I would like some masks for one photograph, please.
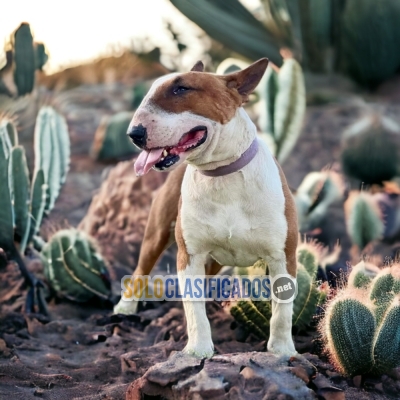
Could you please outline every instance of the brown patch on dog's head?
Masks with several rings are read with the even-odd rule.
[[[204,67],[201,62],[197,62],[190,72],[179,75],[161,84],[156,90],[150,101],[160,108],[168,112],[178,114],[187,111],[207,118],[223,124],[229,122],[236,113],[236,109],[249,100],[249,96],[255,89],[262,77],[268,64],[268,60],[263,58],[243,70],[227,75],[218,75],[202,72]]]

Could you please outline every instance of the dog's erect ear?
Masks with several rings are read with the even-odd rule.
[[[255,89],[259,83],[265,72],[269,62],[268,58],[262,58],[252,64],[248,67],[240,71],[235,72],[225,76],[226,81],[229,88],[236,88],[243,99],[243,102],[248,102],[249,96]]]
[[[202,61],[197,61],[195,65],[192,67],[191,71],[198,72],[203,72],[204,70],[204,63],[203,65]]]

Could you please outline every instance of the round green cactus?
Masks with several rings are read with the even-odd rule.
[[[89,236],[82,232],[74,229],[58,231],[44,247],[42,251],[42,255],[44,263],[44,273],[50,285],[56,292],[58,296],[67,298],[74,301],[81,302],[87,301],[96,296],[105,299],[109,298],[110,292],[110,281],[106,263],[100,254],[99,254],[93,241]]]

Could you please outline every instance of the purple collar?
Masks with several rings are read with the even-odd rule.
[[[258,149],[258,141],[257,136],[253,141],[250,146],[237,160],[230,164],[225,166],[222,166],[212,170],[198,170],[198,172],[205,176],[214,177],[218,177],[227,175],[236,172],[244,167],[251,162],[257,153]]]

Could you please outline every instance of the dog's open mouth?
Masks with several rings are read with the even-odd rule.
[[[205,142],[207,138],[207,130],[205,126],[197,126],[183,135],[177,145],[168,147],[148,149],[142,151],[135,163],[135,171],[136,175],[140,176],[145,174],[153,167],[158,170],[164,170],[169,168],[175,164],[180,160],[180,154],[193,150]]]

